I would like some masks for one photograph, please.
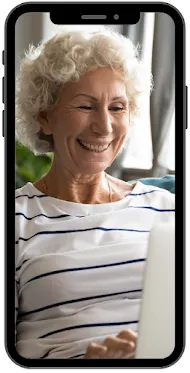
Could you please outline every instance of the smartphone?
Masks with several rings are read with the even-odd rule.
[[[165,367],[177,361],[184,349],[184,282],[185,218],[184,214],[185,194],[184,183],[186,111],[187,89],[185,79],[185,26],[183,17],[177,9],[165,3],[110,3],[39,2],[22,4],[11,11],[5,22],[5,46],[2,56],[5,72],[3,83],[4,120],[3,131],[6,159],[5,200],[6,239],[5,243],[6,265],[6,352],[15,363],[23,367],[111,367]],[[162,264],[166,250],[171,276],[166,276],[164,265],[152,271],[150,261],[147,281],[146,263],[151,249],[150,241],[155,227],[165,226],[154,240],[155,255],[151,256],[155,269],[157,256]],[[136,346],[141,337],[138,330],[143,330],[143,338],[150,347],[136,353]],[[163,337],[167,350],[161,344],[153,326],[162,330],[164,324]],[[141,310],[144,287],[148,282],[143,308],[143,320]],[[159,320],[167,315],[168,323],[157,322],[154,316],[159,314]],[[148,314],[152,313],[150,328]],[[167,230],[167,241],[163,238]],[[152,289],[150,283],[157,285]],[[167,344],[168,336],[172,342]]]

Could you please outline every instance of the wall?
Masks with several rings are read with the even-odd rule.
[[[34,13],[27,13],[20,16],[17,21],[15,27],[15,65],[16,75],[19,71],[19,63],[20,59],[24,56],[24,51],[28,49],[29,45],[29,44],[33,43],[35,45],[39,43],[39,42],[42,38],[42,13],[32,12]]]

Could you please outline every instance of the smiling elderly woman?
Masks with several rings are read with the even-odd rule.
[[[137,334],[144,267],[149,233],[155,221],[168,221],[174,217],[174,196],[167,191],[155,187],[144,185],[140,182],[130,184],[106,174],[105,170],[112,163],[124,144],[130,125],[139,110],[139,97],[151,90],[151,77],[144,72],[142,63],[138,59],[136,50],[130,41],[118,33],[112,32],[104,28],[91,33],[62,31],[36,48],[32,47],[21,63],[21,69],[17,80],[16,101],[16,137],[37,155],[53,151],[54,157],[50,171],[44,177],[33,184],[29,182],[21,188],[16,190],[16,305],[18,309],[16,331],[16,347],[18,354],[26,358],[106,358],[110,357],[127,358],[134,356]]]

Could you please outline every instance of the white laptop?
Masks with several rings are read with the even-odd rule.
[[[174,223],[169,225],[168,223],[155,225],[150,234],[149,246],[145,270],[145,278],[143,290],[143,294],[141,307],[137,346],[136,353],[136,358],[151,359],[161,359],[170,356],[174,349],[175,345],[175,232]]]

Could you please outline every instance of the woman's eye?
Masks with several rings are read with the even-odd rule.
[[[93,109],[89,106],[80,106],[79,108],[81,109],[88,110]]]
[[[125,108],[121,107],[111,107],[110,110],[115,111],[121,111]]]

